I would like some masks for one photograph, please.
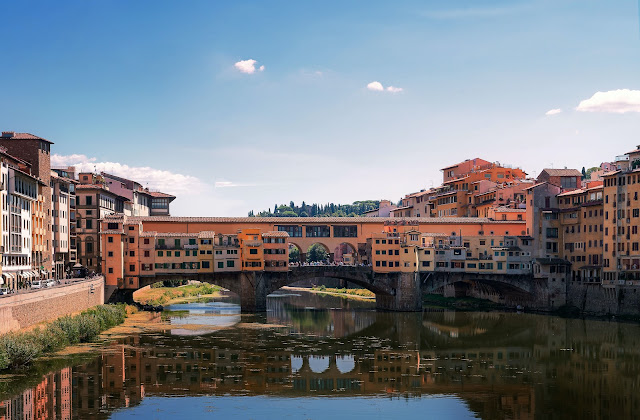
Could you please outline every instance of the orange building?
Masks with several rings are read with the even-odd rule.
[[[289,261],[288,248],[288,239],[289,235],[285,232],[281,231],[270,231],[262,234],[262,240],[264,248],[264,264],[265,270],[269,268],[273,271],[288,271]]]

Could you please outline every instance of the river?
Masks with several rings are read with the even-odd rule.
[[[171,306],[159,320],[160,330],[129,334],[87,355],[57,358],[40,362],[22,376],[3,378],[0,419],[45,418],[194,418],[204,416],[219,418],[288,419],[348,418],[353,419],[421,418],[450,419],[640,419],[640,328],[637,324],[571,319],[531,314],[495,312],[459,312],[429,308],[422,313],[386,313],[373,311],[374,303],[296,291],[270,296],[266,315],[241,315],[237,303],[227,300]]]

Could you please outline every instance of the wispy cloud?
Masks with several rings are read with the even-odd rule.
[[[477,18],[488,18],[505,16],[520,13],[530,8],[531,4],[517,4],[515,5],[496,7],[475,7],[433,10],[422,11],[420,14],[425,17],[432,19],[445,20]]]
[[[131,166],[116,162],[101,162],[96,158],[80,154],[66,155],[53,154],[51,157],[51,163],[52,167],[72,166],[76,167],[76,172],[105,172],[139,182],[140,184],[153,190],[160,190],[164,192],[175,194],[201,194],[208,189],[210,189],[210,185],[196,177],[172,172],[164,170],[148,167]]]
[[[215,188],[224,188],[243,187],[253,187],[258,186],[258,184],[250,183],[240,183],[228,181],[220,180],[221,181],[216,181],[214,185]]]
[[[545,115],[550,116],[556,115],[561,113],[563,112],[562,109],[558,108],[554,109],[552,109],[546,112]]]
[[[373,91],[381,91],[379,92],[386,91],[392,93],[398,93],[403,91],[405,89],[399,87],[389,86],[385,88],[384,87],[381,83],[377,81],[374,81],[367,84],[367,89]]]
[[[597,92],[590,98],[581,101],[575,110],[582,112],[593,112],[616,113],[624,114],[630,112],[640,112],[640,90],[620,89],[604,92]]]
[[[257,71],[260,72],[264,71],[265,67],[266,66],[262,65],[256,68],[257,61],[253,59],[246,60],[242,60],[235,63],[234,66],[236,69],[242,73],[249,74],[253,74]]]

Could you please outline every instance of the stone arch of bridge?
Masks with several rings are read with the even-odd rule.
[[[325,252],[326,252],[328,257],[330,261],[333,261],[333,251],[324,243],[320,241],[316,241],[310,245],[309,246],[306,250],[304,255],[308,257],[308,255],[312,247],[317,246],[315,245],[322,247]]]
[[[357,270],[361,267],[327,267],[320,266],[316,267],[293,267],[288,273],[274,278],[270,281],[266,292],[270,294],[281,288],[301,281],[325,278],[332,278],[346,281],[368,290],[377,295],[379,294],[391,296],[395,294],[395,291],[390,283],[383,278],[379,278],[365,275]]]

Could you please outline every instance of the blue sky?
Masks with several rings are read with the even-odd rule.
[[[408,1],[267,2],[155,1],[25,1],[0,3],[4,31],[0,43],[4,65],[0,67],[0,127],[4,130],[31,132],[54,141],[55,162],[113,171],[137,179],[149,187],[176,193],[173,215],[241,215],[285,202],[350,202],[363,199],[398,199],[403,195],[441,182],[440,168],[473,156],[520,166],[533,176],[545,167],[577,167],[597,165],[640,144],[640,38],[638,0]]]

